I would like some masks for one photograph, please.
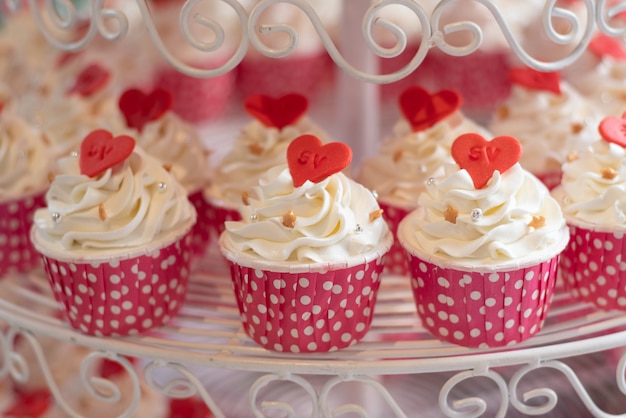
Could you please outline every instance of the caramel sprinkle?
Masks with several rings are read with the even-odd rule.
[[[506,119],[509,115],[509,111],[508,107],[504,106],[502,106],[497,109],[497,116],[502,119]]]
[[[403,152],[402,149],[399,149],[395,151],[392,158],[393,160],[393,162],[397,163],[402,157],[403,156]]]
[[[578,159],[579,158],[579,154],[576,152],[574,151],[567,154],[566,159],[567,162],[572,162]]]
[[[617,177],[618,173],[616,170],[610,167],[609,167],[601,170],[602,179],[603,178],[609,180],[611,180]]]
[[[54,181],[55,177],[54,173],[53,172],[49,172],[48,175],[48,179],[51,184]]]
[[[296,215],[292,212],[294,211],[290,210],[284,214],[283,216],[283,220],[282,224],[286,227],[289,228],[294,228],[296,220]]]
[[[458,210],[455,209],[450,205],[449,204],[443,214],[446,221],[456,224],[456,220],[458,215]]]
[[[248,146],[249,152],[255,155],[260,155],[264,152],[264,148],[260,145],[256,143],[254,143],[249,145]]]
[[[584,124],[577,122],[578,123],[573,123],[571,126],[571,132],[574,134],[579,134],[584,128]]]
[[[105,221],[107,218],[105,209],[103,204],[101,202],[99,205],[99,219],[100,217],[101,221]]]
[[[377,219],[381,217],[384,211],[382,210],[384,209],[380,209],[370,212],[369,217],[369,221],[372,222]]]
[[[542,216],[533,216],[531,221],[528,225],[528,226],[533,228],[538,229],[544,226],[545,226],[545,218]]]
[[[43,134],[42,132],[41,137],[43,141],[46,145],[50,145],[51,143],[50,139],[48,137],[44,132]]]
[[[249,194],[247,192],[243,192],[241,196],[242,202],[244,205],[248,206],[249,204]]]
[[[170,164],[164,164],[163,167],[167,172],[170,172],[172,167],[172,165]]]

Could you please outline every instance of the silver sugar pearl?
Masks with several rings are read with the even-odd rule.
[[[563,196],[562,200],[563,204],[569,204],[570,202],[568,197],[567,196]]]
[[[426,182],[427,185],[431,185],[435,184],[435,178],[431,177],[427,179]]]
[[[377,191],[373,190],[371,192],[373,197],[377,200],[379,196]]]
[[[424,165],[420,165],[419,167],[419,171],[421,174],[425,174],[427,172],[428,168]]]
[[[253,221],[253,222],[258,220],[258,216],[254,213],[253,212],[250,216],[250,220]]]
[[[161,191],[165,191],[167,188],[167,184],[164,182],[159,182],[157,186],[160,192]]]
[[[360,224],[356,224],[355,231],[356,233],[360,233],[364,231],[363,230]]]
[[[70,152],[70,157],[75,158],[79,157],[78,156],[78,152],[77,151],[74,151]]]
[[[482,219],[483,213],[481,209],[479,208],[475,208],[471,210],[470,215],[472,219],[473,222],[477,222]]]
[[[54,223],[60,223],[61,221],[61,214],[57,212],[53,212],[52,214],[51,212],[51,217]]]

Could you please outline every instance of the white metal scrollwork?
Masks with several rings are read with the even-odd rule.
[[[311,384],[305,379],[299,376],[290,374],[279,375],[277,374],[268,374],[259,378],[251,385],[249,393],[249,403],[250,409],[256,418],[266,418],[264,411],[271,410],[275,412],[281,412],[283,417],[293,418],[297,417],[294,407],[288,403],[283,401],[268,401],[264,400],[259,403],[259,393],[264,387],[277,382],[283,382],[288,381],[302,388],[310,396],[312,411],[310,417],[313,418],[319,417],[319,406],[317,393]]]
[[[505,381],[499,374],[492,370],[489,369],[485,370],[469,370],[458,373],[452,377],[442,386],[439,396],[439,405],[442,412],[447,416],[453,418],[474,418],[482,416],[487,410],[487,402],[483,399],[476,397],[462,399],[452,402],[452,408],[450,405],[449,397],[455,386],[466,380],[484,377],[492,380],[498,387],[500,394],[500,403],[495,416],[498,418],[504,418],[508,408],[508,389]]]

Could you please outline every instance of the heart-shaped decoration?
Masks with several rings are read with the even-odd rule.
[[[1,412],[3,417],[40,417],[47,413],[50,409],[54,399],[50,391],[46,389],[32,389],[25,391],[17,391],[16,398],[10,406]]]
[[[556,72],[541,72],[528,67],[511,68],[508,73],[509,78],[512,83],[525,87],[532,90],[547,91],[560,95],[561,94],[560,83],[560,73]]]
[[[496,137],[489,141],[485,140],[481,135],[474,133],[468,133],[460,136],[455,140],[452,146],[451,151],[452,156],[461,169],[465,169],[470,175],[476,189],[481,189],[486,185],[493,175],[496,170],[502,174],[518,162],[522,152],[520,143],[516,138],[509,136],[502,136]]]
[[[414,132],[421,131],[427,129],[456,111],[462,106],[462,99],[460,94],[452,90],[442,90],[436,93],[431,94],[426,90],[418,86],[412,86],[405,90],[399,97],[399,106],[403,115],[411,125]]]
[[[626,111],[621,118],[614,116],[607,117],[602,120],[599,126],[599,131],[602,137],[605,141],[619,145],[622,147],[626,148]]]
[[[604,57],[611,57],[617,60],[626,60],[626,53],[622,47],[620,41],[612,37],[603,34],[599,34],[592,39],[589,44],[588,48],[592,53],[601,58]]]
[[[109,71],[97,64],[91,64],[81,71],[74,84],[67,92],[67,94],[78,94],[84,97],[90,96],[101,89],[107,84],[111,77],[111,73]]]
[[[337,142],[329,143],[324,145],[318,138],[312,135],[303,135],[294,139],[290,144],[287,150],[287,156],[288,166],[293,179],[293,183],[295,187],[299,187],[308,180],[317,183],[336,173],[340,172],[350,164],[352,156],[352,152],[349,146],[343,143]]]
[[[172,108],[173,99],[171,93],[161,88],[157,88],[148,94],[136,89],[130,89],[124,92],[121,96],[118,103],[119,107],[125,118],[128,127],[137,129],[140,133],[146,124],[151,121],[157,120],[165,113]]]
[[[103,129],[99,129],[88,134],[82,142],[80,148],[80,156],[79,165],[81,174],[93,177],[122,162],[130,156],[135,146],[135,141],[132,137],[125,135],[114,137],[112,133]]]
[[[287,126],[295,123],[305,114],[308,109],[308,100],[303,96],[299,94],[291,93],[278,98],[275,98],[264,95],[254,95],[249,97],[245,100],[244,107],[247,112],[267,127],[274,127],[280,130]]]

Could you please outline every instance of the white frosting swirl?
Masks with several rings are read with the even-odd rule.
[[[286,154],[288,146],[293,139],[304,134],[311,134],[317,137],[323,142],[327,142],[327,135],[312,123],[309,118],[304,116],[296,124],[287,126],[280,130],[274,127],[267,127],[260,122],[255,120],[247,125],[236,139],[231,149],[224,157],[217,167],[212,185],[206,194],[234,206],[238,206],[243,192],[249,192],[251,188],[257,185],[260,178],[267,170],[277,165],[284,164],[286,160]]]
[[[385,139],[377,155],[367,158],[363,163],[357,180],[366,187],[377,192],[382,199],[407,207],[412,208],[416,206],[418,197],[424,188],[424,182],[430,177],[443,174],[443,164],[453,161],[450,155],[451,145],[458,136],[464,133],[476,132],[486,137],[491,136],[486,130],[458,113],[425,130],[414,132],[407,120],[401,119],[395,124],[392,135]]]
[[[171,171],[177,179],[190,193],[200,189],[208,183],[209,173],[209,164],[208,151],[204,146],[195,128],[181,119],[177,115],[170,111],[160,118],[145,125],[141,133],[134,130],[129,134],[136,139],[138,145],[151,155],[159,159],[162,163],[171,165]]]
[[[66,157],[59,161],[60,173],[55,177],[46,196],[47,207],[36,212],[35,221],[38,244],[53,249],[89,254],[96,250],[98,254],[103,254],[104,250],[125,251],[149,245],[166,233],[190,226],[195,220],[195,210],[187,198],[185,190],[163,167],[161,162],[145,153],[141,148],[135,147],[134,153],[122,163],[93,178],[80,174],[78,157]],[[53,221],[53,213],[61,217],[59,222]],[[158,186],[161,182],[167,185],[164,189]],[[105,219],[100,218],[103,209]]]
[[[626,150],[621,146],[602,140],[595,142],[579,159],[563,164],[563,177],[560,191],[556,192],[559,196],[566,217],[596,225],[615,227],[626,227]],[[609,170],[610,175],[603,175],[604,170]]]
[[[405,235],[413,245],[427,254],[432,254],[446,260],[479,266],[523,261],[543,254],[559,244],[565,245],[568,233],[559,205],[550,195],[547,189],[540,181],[523,169],[518,163],[501,175],[497,170],[483,189],[476,189],[468,172],[454,164],[446,165],[446,176],[428,185],[419,200],[420,208],[409,219],[409,230]],[[537,228],[529,226],[533,220],[533,216],[542,216],[546,224]],[[474,220],[471,214],[475,208],[482,212],[480,219]],[[448,207],[457,212],[455,222],[445,219],[454,217]]]
[[[48,186],[48,175],[51,169],[49,150],[49,146],[43,134],[35,128],[30,126],[23,120],[8,109],[3,109],[0,114],[0,200],[4,200],[19,197],[25,194],[43,192]]]
[[[584,150],[596,136],[599,117],[591,103],[586,100],[567,83],[561,81],[561,94],[557,95],[547,91],[530,90],[515,84],[510,95],[501,111],[497,112],[488,127],[495,135],[507,135],[516,137],[520,142],[524,151],[520,161],[521,165],[530,172],[539,174],[559,170],[567,155],[572,152]]]
[[[369,190],[349,179],[342,173],[335,174],[318,183],[307,181],[300,187],[295,188],[288,168],[284,164],[270,169],[253,190],[248,205],[240,207],[243,220],[236,222],[226,222],[226,231],[224,235],[228,247],[255,259],[280,262],[323,262],[344,260],[349,257],[368,253],[380,245],[389,230],[382,217],[369,221],[370,213],[380,208]],[[290,211],[296,216],[293,228],[283,225],[283,216]],[[357,232],[357,224],[362,230]],[[254,214],[256,221],[250,218]]]

